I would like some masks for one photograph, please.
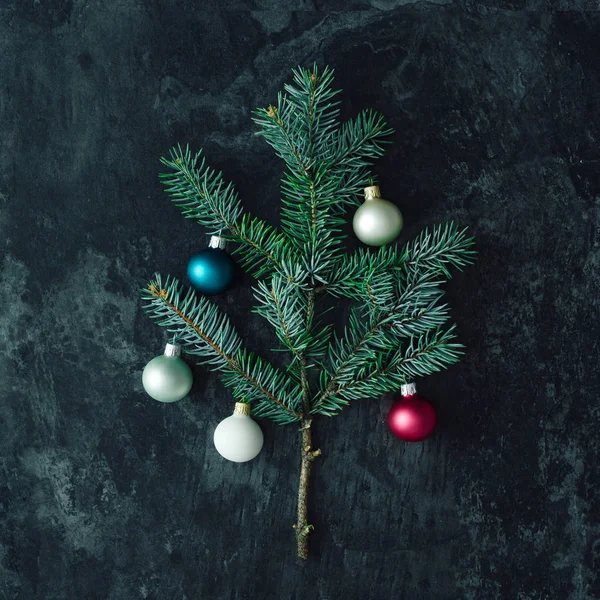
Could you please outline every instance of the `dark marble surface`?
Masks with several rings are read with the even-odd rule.
[[[26,0],[0,6],[0,337],[0,597],[10,599],[251,599],[588,600],[600,597],[599,393],[600,221],[600,16],[591,12],[542,13],[543,2],[414,3],[392,0],[344,3],[278,2],[228,3],[234,10],[219,10],[217,2]],[[251,109],[271,102],[293,66],[314,61],[335,66],[347,116],[366,106],[380,109],[396,129],[395,145],[377,168],[384,190],[400,205],[406,220],[405,240],[426,225],[452,218],[469,227],[478,238],[479,263],[448,285],[448,295],[468,356],[458,367],[422,382],[420,390],[434,399],[442,418],[437,436],[422,445],[405,445],[389,436],[384,420],[392,398],[356,402],[336,419],[318,421],[314,437],[325,454],[313,473],[314,557],[303,567],[295,566],[293,532],[299,444],[292,430],[262,422],[267,444],[258,459],[244,467],[222,461],[212,446],[212,430],[233,404],[215,376],[195,368],[196,383],[190,399],[170,407],[151,401],[141,390],[141,368],[162,349],[164,334],[141,313],[138,291],[155,270],[183,277],[187,256],[206,243],[202,230],[172,207],[158,184],[159,158],[176,141],[204,147],[213,165],[226,171],[251,210],[276,223],[280,167],[264,142],[252,135]],[[249,320],[250,280],[220,300],[254,350],[267,351],[273,339],[258,315]],[[560,7],[591,8],[584,1]],[[315,11],[352,6],[356,11]]]

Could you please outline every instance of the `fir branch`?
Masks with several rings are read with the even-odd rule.
[[[390,317],[385,324],[397,338],[401,338],[424,334],[433,329],[437,329],[446,322],[449,316],[447,304],[438,304],[445,293],[440,288],[442,281],[432,272],[413,270],[405,270],[396,279],[396,292],[393,303],[390,307]]]
[[[288,280],[278,275],[274,275],[269,283],[259,282],[254,291],[254,297],[260,303],[253,311],[264,317],[273,326],[278,337],[285,347],[293,354],[296,359],[301,359],[310,341],[310,331],[306,328],[305,317],[307,306],[307,299],[300,289]]]
[[[382,351],[374,355],[370,361],[365,361],[362,366],[353,376],[340,378],[326,388],[313,405],[313,412],[333,416],[350,400],[374,397],[389,392],[395,391],[404,383],[418,377],[428,375],[445,368],[459,360],[462,346],[454,342],[454,326],[446,331],[439,329],[431,333],[413,338],[407,348],[391,352]]]
[[[389,345],[384,328],[386,324],[386,315],[380,310],[371,310],[365,318],[364,310],[353,307],[350,313],[348,326],[344,330],[343,336],[334,338],[329,345],[326,364],[323,364],[320,378],[321,394],[313,403],[313,412],[320,412],[330,415],[331,403],[327,401],[335,392],[342,385],[353,380],[366,366],[376,361],[382,352],[389,351]],[[336,398],[335,408],[339,409],[341,404],[348,404],[343,398]]]
[[[240,256],[242,266],[247,268],[256,278],[264,278],[276,272],[298,284],[302,283],[307,277],[306,269],[301,266],[289,240],[284,233],[277,230],[263,221],[248,214],[244,214],[239,224],[229,227],[232,236],[224,236],[239,244],[233,249],[233,254]]]
[[[283,205],[282,212],[282,228],[295,244],[304,259],[304,265],[313,282],[325,283],[324,275],[340,253],[342,238],[340,227],[344,221],[341,217],[349,205],[356,204],[358,193],[366,183],[370,161],[384,152],[383,138],[393,132],[385,124],[383,117],[372,111],[366,111],[342,126],[338,126],[338,104],[332,100],[339,91],[332,89],[333,71],[326,68],[321,74],[315,64],[312,70],[300,68],[294,72],[294,85],[285,85],[286,94],[278,94],[277,105],[255,111],[254,121],[261,127],[260,133],[286,163],[288,170],[282,182]]]
[[[453,221],[433,227],[431,231],[427,228],[422,231],[416,239],[407,243],[404,248],[407,258],[402,265],[403,268],[425,271],[437,275],[441,275],[448,279],[452,278],[448,267],[456,268],[460,271],[475,261],[476,251],[473,250],[474,238],[467,236],[467,228],[459,230]]]
[[[279,92],[276,106],[270,105],[266,108],[255,109],[253,120],[261,129],[259,133],[273,148],[277,156],[283,159],[290,169],[304,175],[308,175],[312,166],[311,158],[305,154],[306,149],[300,136],[293,136],[302,126],[301,121],[301,115],[297,114],[285,94]]]
[[[456,326],[452,325],[448,330],[440,328],[417,337],[412,337],[409,345],[404,351],[399,350],[392,360],[390,368],[401,375],[408,381],[440,371],[457,362],[463,354],[463,345],[454,341],[456,337],[455,332]]]
[[[234,251],[241,256],[243,265],[253,272],[256,277],[261,277],[274,271],[285,272],[286,266],[294,259],[292,247],[285,235],[258,218],[243,213],[241,203],[231,183],[226,185],[222,174],[209,167],[202,155],[201,151],[193,156],[188,145],[184,150],[178,145],[170,150],[170,159],[162,157],[161,162],[172,170],[159,176],[172,200],[180,209],[186,218],[192,218],[208,229],[209,234],[220,235],[225,230],[231,233],[223,235],[240,244]]]
[[[376,251],[365,248],[361,248],[336,260],[333,265],[327,282],[322,290],[336,297],[345,297],[355,299],[364,299],[365,286],[368,281],[376,276],[397,270],[408,260],[407,251],[392,245],[379,247]]]
[[[222,379],[226,386],[234,388],[233,397],[255,403],[255,415],[268,416],[279,423],[290,423],[299,420],[298,410],[301,402],[300,390],[285,374],[253,354],[243,349],[241,339],[226,316],[221,314],[217,306],[204,297],[198,298],[192,289],[183,295],[183,288],[176,279],[167,278],[163,284],[161,277],[158,273],[142,292],[142,297],[146,302],[144,309],[150,317],[177,337],[189,354],[199,357],[199,363],[208,365],[211,370],[220,371]]]
[[[305,125],[307,154],[318,159],[327,151],[338,125],[339,109],[339,102],[333,100],[339,94],[339,90],[333,90],[332,85],[334,77],[333,70],[326,66],[321,74],[316,64],[314,64],[312,70],[299,68],[293,71],[293,80],[295,85],[286,84],[285,89],[289,96],[289,102],[295,109],[296,113],[302,115],[301,122]]]
[[[311,423],[316,414],[333,415],[352,400],[372,397],[398,389],[401,384],[444,368],[457,361],[462,347],[454,341],[454,327],[445,329],[449,314],[440,287],[454,266],[459,269],[474,261],[473,240],[451,223],[428,229],[399,249],[394,245],[342,254],[343,228],[348,208],[359,203],[359,196],[368,181],[372,162],[383,154],[391,131],[381,114],[367,109],[341,125],[332,69],[315,67],[295,70],[293,80],[277,98],[277,104],[255,111],[253,118],[263,138],[285,162],[280,230],[244,212],[233,186],[225,182],[222,174],[210,168],[200,154],[177,146],[162,161],[170,171],[160,176],[172,200],[187,218],[193,218],[213,233],[234,241],[241,265],[261,280],[254,289],[256,311],[272,325],[284,349],[292,354],[287,370],[280,370],[242,347],[242,341],[227,317],[214,304],[190,290],[185,293],[175,279],[156,277],[143,292],[147,314],[174,335],[198,361],[217,372],[236,398],[254,403],[254,415],[268,417],[280,424],[299,422],[301,435],[301,467],[296,525],[297,554],[302,560],[308,556],[308,537],[313,528],[308,519],[308,490],[311,467],[320,450],[312,447]],[[332,326],[323,324],[315,302],[326,294],[358,301],[341,336],[332,335]]]
[[[327,267],[334,255],[339,254],[341,240],[339,234],[340,219],[330,214],[328,205],[335,196],[336,181],[328,178],[328,171],[324,169],[318,155],[325,140],[330,138],[332,129],[336,122],[337,110],[330,100],[336,94],[329,86],[333,75],[328,69],[320,76],[315,65],[312,72],[302,68],[295,71],[295,85],[286,86],[287,94],[279,94],[277,105],[255,111],[254,121],[261,127],[260,133],[286,163],[288,170],[282,182],[283,206],[281,217],[282,228],[294,242],[304,259],[304,266],[313,281],[323,281],[321,274]]]
[[[438,331],[448,318],[448,310],[446,305],[438,305],[439,300],[443,297],[443,292],[439,289],[440,281],[434,279],[431,274],[410,271],[403,274],[399,294],[391,300],[388,296],[388,287],[386,286],[384,296],[381,289],[366,284],[368,293],[361,308],[353,308],[350,315],[349,323],[341,338],[334,338],[329,347],[327,355],[329,369],[324,364],[321,379],[322,396],[314,402],[314,407],[319,407],[331,394],[336,387],[360,377],[366,366],[401,346],[404,338],[410,338],[411,343],[415,340],[426,340],[432,331]],[[344,403],[338,398],[339,404]]]
[[[369,109],[361,112],[355,118],[348,121],[341,126],[335,145],[331,148],[331,155],[328,162],[331,169],[354,169],[369,166],[372,160],[382,156],[385,152],[385,145],[391,142],[384,139],[393,133],[393,129],[387,126],[385,119],[380,113]]]
[[[403,313],[398,310],[400,317],[392,319],[391,323],[386,325],[398,339],[406,337],[410,337],[419,336],[442,326],[449,319],[449,309],[447,305],[437,305],[433,302],[423,307],[415,307]]]
[[[324,282],[322,273],[326,272],[334,259],[341,254],[341,225],[345,222],[331,210],[331,199],[336,197],[337,181],[328,178],[326,171],[320,169],[309,175],[301,175],[289,172],[282,179],[283,205],[281,220],[282,228],[294,242],[303,261],[303,267],[310,274],[313,281]]]
[[[333,99],[340,92],[331,87],[333,80],[333,70],[327,67],[320,73],[316,63],[312,69],[299,68],[293,71],[293,84],[285,84],[285,93],[279,93],[276,106],[270,105],[267,109],[255,109],[253,120],[260,128],[260,134],[273,148],[278,156],[284,160],[291,172],[311,178],[311,172],[315,164],[321,161],[331,153],[330,146],[335,138],[335,131],[338,127],[339,103]]]
[[[367,248],[361,248],[338,259],[333,263],[325,291],[333,295],[363,300],[365,296],[365,283],[388,273],[400,278],[404,272],[411,271],[434,276],[442,276],[449,279],[451,275],[449,266],[461,270],[465,266],[474,262],[476,253],[472,248],[475,239],[466,236],[467,229],[459,230],[453,222],[434,226],[431,232],[426,228],[414,241],[407,242],[401,249],[395,246],[384,246],[374,252]]]

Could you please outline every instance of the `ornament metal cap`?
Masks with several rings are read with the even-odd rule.
[[[219,249],[223,250],[226,246],[226,242],[225,238],[222,237],[217,235],[213,235],[210,239],[208,247],[211,248]]]
[[[411,396],[415,394],[416,394],[417,388],[416,390],[416,385],[413,381],[413,383],[409,383],[401,385],[401,395],[405,397],[407,396]]]
[[[165,347],[164,354],[165,356],[170,357],[179,357],[181,354],[181,346],[177,344],[173,343],[167,343]]]
[[[249,403],[243,402],[236,402],[234,408],[233,414],[235,415],[236,414],[246,416],[250,416],[251,412],[251,407]]]
[[[375,185],[372,185],[365,188],[364,187],[364,191],[365,199],[368,200],[375,198],[381,198],[381,194],[379,186]]]

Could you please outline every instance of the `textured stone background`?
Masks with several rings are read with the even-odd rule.
[[[1,3],[0,22],[0,337],[0,597],[10,599],[282,599],[531,600],[600,598],[599,350],[598,333],[600,266],[600,16],[590,12],[543,13],[539,2],[427,3],[381,0],[331,3],[327,8],[356,7],[357,11],[321,12],[323,2],[258,0],[219,11],[217,2],[30,0]],[[468,355],[462,364],[421,383],[421,390],[435,400],[442,418],[437,436],[422,445],[404,445],[391,437],[384,422],[392,398],[356,402],[335,419],[317,422],[315,436],[325,455],[314,470],[314,558],[302,568],[294,564],[292,530],[299,459],[295,432],[263,422],[265,449],[256,461],[240,466],[221,461],[212,444],[212,428],[231,410],[232,400],[214,376],[195,368],[196,383],[190,399],[168,407],[149,400],[141,388],[140,370],[164,345],[163,333],[141,313],[138,290],[156,270],[182,277],[189,254],[205,245],[204,232],[171,205],[158,184],[159,157],[178,141],[205,148],[214,166],[225,170],[252,211],[276,223],[280,164],[253,131],[249,110],[270,103],[294,66],[315,61],[335,66],[347,117],[368,106],[381,110],[396,129],[395,145],[376,168],[387,196],[396,199],[406,218],[405,240],[424,226],[449,219],[469,226],[478,239],[479,263],[449,283],[448,294]],[[258,315],[249,319],[250,280],[220,300],[254,350],[267,351],[273,341]]]

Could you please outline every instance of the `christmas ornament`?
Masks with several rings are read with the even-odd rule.
[[[400,439],[407,442],[417,442],[428,438],[433,432],[437,423],[437,415],[435,409],[429,401],[416,393],[416,387],[414,383],[402,385],[401,392],[402,398],[396,401],[391,407],[388,418],[388,424],[393,434]]]
[[[233,281],[235,272],[235,264],[232,258],[224,251],[225,243],[225,239],[218,236],[212,236],[209,243],[209,247],[199,252],[190,259],[187,270],[188,277],[193,286],[204,294],[209,295],[221,293],[229,287]]]
[[[224,458],[233,462],[246,462],[256,457],[262,448],[264,437],[260,427],[250,416],[251,409],[249,403],[237,402],[232,416],[228,417],[219,423],[214,433],[214,443],[217,450]]]
[[[365,202],[356,210],[353,220],[353,228],[356,235],[363,243],[373,246],[382,246],[394,240],[401,232],[403,225],[403,218],[399,209],[391,202],[382,198],[379,187],[373,185],[365,188]]]
[[[180,345],[168,343],[165,348],[164,355],[156,357],[149,362],[143,370],[142,381],[145,391],[155,400],[167,403],[176,402],[186,396],[192,387],[193,379],[191,368],[180,358],[181,350]]]

